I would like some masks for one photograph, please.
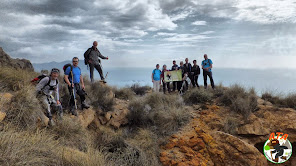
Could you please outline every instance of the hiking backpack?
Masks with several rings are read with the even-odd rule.
[[[37,84],[44,78],[48,76],[44,74],[43,74],[41,75],[40,75],[37,77],[31,80],[31,83],[33,84]]]
[[[92,50],[92,47],[88,49],[84,54],[84,61],[85,65],[88,65],[89,57],[90,54]],[[89,52],[89,53],[86,52],[90,51]]]
[[[72,72],[73,69],[73,66],[70,63],[66,64],[63,66],[63,69],[65,74],[66,69],[70,66],[71,68],[70,72]],[[80,67],[78,67],[80,71],[81,71]],[[64,82],[66,83],[65,79],[64,79]],[[73,73],[72,73],[73,74]]]

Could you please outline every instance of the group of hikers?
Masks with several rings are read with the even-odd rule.
[[[160,65],[158,64],[157,63],[156,68],[152,71],[152,76],[151,76],[153,84],[153,91],[155,92],[159,92],[161,83],[162,83],[163,89],[163,93],[166,93],[166,89],[170,92],[174,91],[177,89],[179,93],[183,93],[187,90],[188,90],[190,83],[194,87],[198,87],[199,89],[198,78],[200,74],[200,68],[196,60],[193,60],[193,65],[190,64],[188,58],[185,59],[185,65],[183,61],[180,62],[180,66],[177,65],[175,60],[173,60],[173,65],[170,70],[164,64],[162,70],[159,69]],[[207,89],[207,77],[211,78],[210,79],[212,89],[215,89],[214,80],[213,81],[212,70],[213,64],[212,60],[208,58],[207,54],[204,54],[204,59],[201,64],[203,70],[204,88]],[[169,71],[174,71],[177,70],[181,70],[182,74],[182,80],[172,82],[173,86],[173,89],[171,89],[170,84],[170,82],[166,82],[165,79],[165,72]]]
[[[54,125],[52,118],[52,111],[56,111],[58,116],[62,119],[63,115],[63,110],[61,102],[60,103],[59,86],[60,84],[58,80],[61,71],[57,68],[53,68],[49,75],[44,74],[33,79],[32,82],[37,82],[36,90],[37,96],[42,102],[46,108],[46,115],[49,119],[49,125]],[[74,57],[72,60],[72,64],[67,64],[63,66],[64,74],[64,82],[67,84],[70,95],[69,108],[70,114],[77,116],[77,111],[76,94],[79,95],[81,103],[81,109],[87,109],[90,107],[85,101],[87,93],[85,91],[85,87],[81,70],[78,65],[79,61],[78,57]],[[182,80],[172,82],[173,86],[172,92],[173,91],[177,90],[181,93],[185,92],[188,88],[191,83],[195,87],[199,88],[198,79],[200,72],[200,68],[196,60],[193,60],[193,65],[190,64],[188,58],[185,59],[185,65],[182,60],[179,67],[174,59],[173,65],[170,71],[181,70],[182,74]],[[84,55],[84,59],[85,65],[89,66],[90,72],[90,79],[93,84],[94,80],[94,76],[93,73],[95,68],[99,72],[100,76],[102,82],[106,83],[106,81],[102,70],[101,63],[99,58],[104,59],[110,59],[107,57],[103,56],[97,48],[98,43],[95,40],[92,47],[88,48]],[[164,77],[166,71],[169,71],[166,65],[163,65],[162,72],[159,68],[159,64],[157,64],[155,68],[152,73],[153,90],[158,93],[162,82],[163,86],[163,92],[166,93],[166,89],[171,93],[170,82],[165,81]],[[210,79],[212,88],[215,88],[213,79],[212,74],[212,62],[205,53],[204,59],[201,64],[202,65],[204,82],[204,88],[207,88],[207,77],[211,78]]]
[[[63,110],[61,102],[60,103],[59,86],[60,84],[58,80],[61,71],[57,68],[53,68],[48,76],[44,74],[35,78],[30,82],[37,82],[36,89],[37,96],[42,102],[46,108],[46,115],[49,119],[48,125],[54,125],[54,121],[52,119],[52,111],[56,111],[58,116],[61,118],[63,117]],[[76,94],[79,95],[81,103],[81,109],[88,109],[90,106],[85,102],[86,96],[85,87],[81,70],[78,65],[79,61],[78,57],[74,57],[72,60],[72,64],[67,64],[63,66],[64,74],[64,81],[67,85],[71,97],[69,102],[70,110],[71,114],[77,116],[77,111]],[[84,54],[84,58],[85,65],[88,65],[90,69],[90,76],[91,82],[94,82],[93,72],[94,68],[99,72],[102,82],[106,83],[101,66],[99,57],[103,59],[110,59],[107,57],[103,56],[97,48],[98,43],[94,40],[93,46],[88,49]]]

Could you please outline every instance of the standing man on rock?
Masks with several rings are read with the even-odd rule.
[[[204,84],[204,88],[207,89],[207,76],[209,76],[212,88],[213,89],[215,89],[214,81],[212,75],[212,65],[213,63],[210,58],[209,60],[207,54],[204,54],[204,59],[206,60],[203,60],[201,65],[202,65],[203,72]]]
[[[85,61],[85,65],[89,65],[90,69],[90,76],[91,82],[94,82],[94,78],[93,74],[94,68],[99,72],[101,79],[105,84],[106,82],[103,73],[101,65],[101,61],[100,61],[99,57],[103,59],[107,59],[108,60],[109,58],[102,55],[98,49],[97,50],[97,45],[98,45],[97,41],[94,41],[93,44],[93,46],[87,50],[84,54]]]
[[[76,56],[72,59],[73,65],[70,66],[66,68],[64,75],[64,79],[67,84],[68,84],[68,89],[71,95],[70,104],[70,111],[72,114],[73,115],[77,116],[77,112],[75,107],[76,103],[76,99],[74,98],[75,94],[73,93],[77,93],[80,97],[81,102],[81,106],[82,110],[84,108],[88,109],[90,106],[86,104],[85,100],[85,96],[86,94],[84,90],[85,88],[83,78],[81,73],[81,69],[78,66],[79,60]],[[81,82],[81,86],[80,84]],[[74,87],[74,91],[73,89]]]

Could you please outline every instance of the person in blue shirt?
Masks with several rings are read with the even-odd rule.
[[[204,84],[204,88],[207,89],[207,77],[211,78],[210,79],[212,89],[215,89],[214,81],[212,75],[212,65],[213,63],[210,58],[209,60],[207,54],[204,54],[204,59],[206,60],[203,60],[201,65],[202,65],[203,72]]]
[[[81,73],[81,69],[78,67],[79,59],[76,57],[75,56],[72,60],[73,63],[74,64],[66,68],[64,75],[65,82],[68,84],[68,88],[71,95],[70,104],[70,111],[73,115],[77,116],[77,112],[75,108],[75,102],[74,100],[73,87],[75,91],[74,93],[76,93],[80,96],[81,102],[81,106],[82,110],[84,108],[88,109],[89,107],[90,106],[85,103],[85,96],[86,94],[84,90],[85,88],[83,78]]]
[[[161,81],[160,82],[161,76],[161,70],[159,70],[159,64],[157,64],[156,67],[157,68],[152,71],[152,76],[153,88],[154,92],[159,92]]]

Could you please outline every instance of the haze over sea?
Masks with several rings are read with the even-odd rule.
[[[234,68],[236,69],[226,68],[213,68],[213,75],[216,86],[221,83],[225,86],[230,86],[234,84],[239,84],[247,88],[254,87],[256,91],[259,95],[263,92],[268,91],[278,94],[286,95],[290,93],[296,92],[296,69],[242,69]],[[139,84],[143,86],[147,85],[152,87],[151,76],[152,70],[154,69],[153,67],[149,68],[121,68],[116,67],[112,68],[104,68],[104,75],[108,71],[107,81],[109,85],[113,86],[122,87],[129,86],[133,84]],[[63,63],[57,63],[54,66],[52,62],[49,64],[33,64],[36,72],[42,69],[49,69],[53,67],[57,67],[62,70]],[[89,71],[84,64],[80,64],[81,69],[83,74],[89,76]],[[203,85],[202,73],[198,79],[199,85]],[[96,79],[100,78],[98,73],[95,69],[94,75]]]

